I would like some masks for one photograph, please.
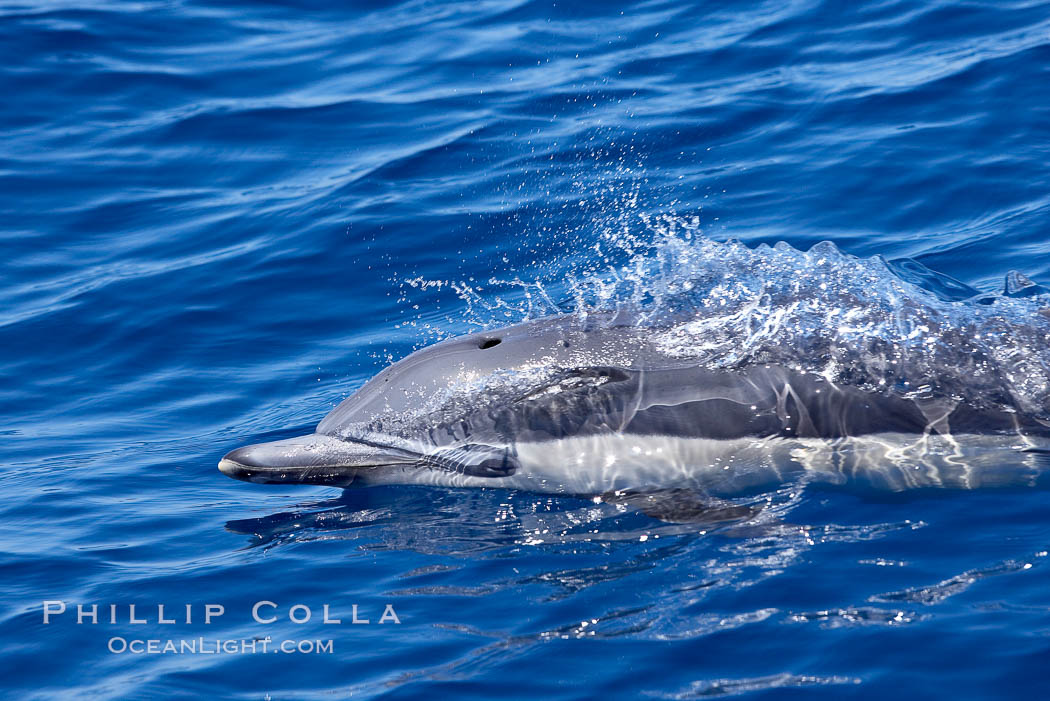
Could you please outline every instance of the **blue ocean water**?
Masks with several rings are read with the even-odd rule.
[[[1050,501],[1043,489],[926,490],[892,493],[785,484],[778,524],[763,529],[671,524],[576,499],[488,489],[268,487],[230,481],[216,470],[217,459],[236,446],[308,432],[327,411],[383,366],[436,338],[552,312],[650,252],[655,236],[688,224],[712,239],[808,248],[826,239],[853,256],[913,260],[987,294],[999,293],[1010,270],[1050,282],[1050,102],[1050,2],[931,2],[581,3],[522,1],[362,3],[14,2],[0,0],[0,281],[1,587],[0,686],[11,698],[292,698],[449,696],[470,698],[923,697],[997,698],[1048,693]],[[332,652],[151,654],[111,651],[113,639],[197,639],[332,641]],[[99,604],[99,623],[76,623],[76,604]],[[251,608],[272,601],[276,622],[255,623]],[[62,601],[68,610],[43,624],[43,601]],[[311,608],[309,623],[290,621],[296,603]],[[205,625],[208,603],[226,611]],[[378,621],[389,604],[401,623]],[[341,625],[321,623],[325,604]],[[897,262],[902,278],[922,267]]]

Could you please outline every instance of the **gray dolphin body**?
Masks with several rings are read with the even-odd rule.
[[[717,495],[737,494],[801,475],[832,483],[857,482],[891,490],[939,486],[969,488],[988,484],[1028,484],[1043,474],[1050,433],[1044,424],[1012,410],[982,410],[947,400],[920,400],[833,383],[818,375],[765,364],[731,370],[710,370],[663,353],[652,340],[652,332],[624,318],[567,316],[546,319],[444,341],[416,352],[380,372],[321,421],[312,435],[235,449],[222,459],[218,469],[232,477],[257,483],[356,484],[417,484],[509,487],[539,492],[592,495],[627,489],[689,488]]]

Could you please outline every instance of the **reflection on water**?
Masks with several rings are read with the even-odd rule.
[[[271,548],[284,544],[322,539],[356,540],[361,547],[372,549],[392,548],[450,555],[471,555],[486,551],[543,545],[576,547],[619,541],[654,541],[671,536],[702,536],[715,532],[731,537],[771,528],[799,496],[799,489],[790,485],[779,490],[734,501],[719,500],[713,518],[705,511],[688,519],[656,518],[646,514],[664,514],[635,499],[617,496],[575,498],[486,489],[466,490],[405,486],[346,489],[333,499],[303,503],[293,510],[255,518],[227,521],[227,530],[251,536],[249,547]],[[732,518],[721,515],[728,511]]]
[[[365,695],[423,680],[472,680],[554,641],[592,640],[596,644],[626,638],[639,642],[723,640],[726,635],[767,636],[813,624],[818,630],[896,629],[922,623],[937,615],[937,605],[986,577],[1019,575],[1044,562],[1045,551],[968,570],[943,580],[893,587],[917,579],[906,553],[930,526],[921,518],[870,519],[870,514],[924,513],[927,498],[944,499],[946,493],[862,496],[795,483],[746,499],[749,505],[761,505],[750,518],[724,523],[672,523],[653,518],[629,504],[497,490],[458,490],[418,487],[347,489],[334,498],[305,502],[292,509],[256,518],[228,521],[228,530],[248,536],[248,547],[267,550],[322,540],[344,541],[354,551],[414,552],[410,566],[390,581],[384,595],[395,601],[422,601],[429,612],[443,612],[426,623],[433,631],[467,642],[469,651],[446,661],[403,670],[395,677],[352,685],[341,690]],[[764,689],[861,683],[858,677],[836,674],[803,674],[788,670],[774,675],[734,678],[705,677],[676,690],[654,685],[654,692],[671,699],[743,694]],[[475,601],[493,609],[530,607],[533,616],[511,621],[493,614],[491,624],[465,623],[459,607],[476,605]],[[845,575],[854,584],[847,594],[834,582]]]

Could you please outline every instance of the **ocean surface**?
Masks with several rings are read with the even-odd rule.
[[[874,286],[900,283],[963,319],[1010,306],[1010,327],[992,345],[1028,328],[1016,356],[1033,365],[1009,381],[1021,386],[1047,366],[1041,326],[1050,268],[1050,2],[997,2],[452,2],[93,2],[0,0],[0,566],[0,694],[6,698],[558,698],[1040,698],[1050,694],[1050,496],[1042,486],[891,491],[788,482],[768,496],[772,518],[748,525],[674,524],[577,497],[403,486],[360,489],[250,485],[220,475],[215,463],[236,446],[306,433],[336,404],[388,363],[442,337],[555,313],[662,303],[693,281],[692,266],[716,277],[724,260],[766,256],[747,273],[783,298],[810,264],[861,313],[869,303],[851,265],[884,266]],[[1045,407],[1046,389],[1029,383],[1026,397]],[[196,651],[164,651],[166,642],[198,641]],[[122,646],[157,639],[157,654]],[[77,603],[98,614],[77,622]]]

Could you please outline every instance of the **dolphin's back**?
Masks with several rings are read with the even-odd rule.
[[[837,438],[887,434],[1016,434],[1048,436],[1047,426],[994,402],[983,408],[937,396],[911,396],[883,388],[834,383],[818,373],[771,364],[728,369],[704,367],[696,361],[666,356],[652,341],[652,335],[622,315],[616,319],[582,320],[566,316],[533,321],[502,329],[463,336],[422,349],[380,373],[328,415],[317,428],[318,432],[356,440],[382,434],[441,447],[466,441],[510,443],[544,441],[608,433],[714,439],[765,438]],[[495,385],[476,387],[478,378],[501,378]],[[546,368],[538,382],[535,368]]]
[[[924,400],[834,385],[819,376],[790,372],[780,368],[763,368],[757,371],[725,374],[721,382],[735,385],[734,392],[714,393],[709,372],[693,373],[677,371],[672,373],[679,388],[662,396],[658,391],[643,392],[649,400],[640,404],[624,428],[629,433],[671,435],[719,439],[774,436],[827,439],[888,433],[901,434],[943,433],[972,434],[1017,432],[1045,435],[1046,427],[1013,413],[1000,410],[982,410],[957,402],[945,400]]]

